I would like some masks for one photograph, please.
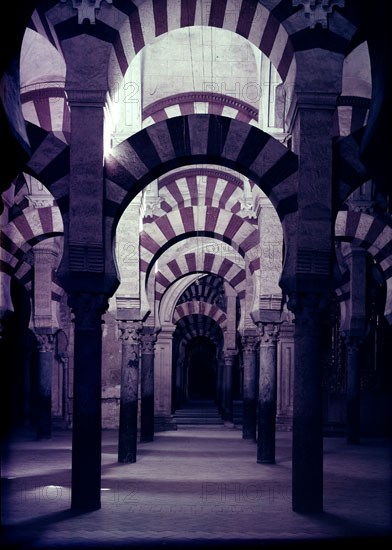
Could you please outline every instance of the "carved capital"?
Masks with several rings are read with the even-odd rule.
[[[244,354],[253,354],[255,351],[257,347],[258,343],[258,337],[255,335],[244,335],[241,337],[242,349]]]
[[[47,334],[36,334],[36,337],[38,345],[38,351],[41,353],[48,353],[53,352],[54,348],[54,335],[49,333],[45,333]]]
[[[76,330],[95,330],[100,329],[103,322],[102,319],[102,314],[108,309],[108,297],[104,294],[84,293],[73,293],[68,296],[68,304],[75,316],[74,321]]]
[[[118,328],[120,332],[120,336],[119,337],[123,344],[129,345],[133,345],[138,346],[140,341],[141,333],[143,327],[141,322],[130,321],[126,321],[120,320],[122,321],[118,321]]]
[[[280,323],[258,323],[258,329],[260,346],[270,347],[268,346],[275,346],[278,340],[279,336],[280,327]]]
[[[141,334],[141,351],[142,355],[153,355],[154,353],[155,348],[155,344],[157,340],[157,335],[155,334]]]

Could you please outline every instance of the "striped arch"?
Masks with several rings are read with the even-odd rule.
[[[70,135],[70,113],[65,92],[64,86],[60,86],[56,83],[47,82],[27,87],[21,89],[21,99],[23,116],[26,121],[36,125],[49,132],[54,132],[58,138],[62,139],[68,143]]]
[[[28,28],[38,33],[47,39],[50,44],[54,47],[60,52],[62,51],[61,44],[60,40],[57,34],[55,27],[51,21],[49,17],[46,16],[44,3],[37,6],[33,13],[28,25]]]
[[[370,175],[360,159],[360,148],[365,129],[361,129],[346,137],[340,138],[334,143],[333,150],[333,157],[335,177],[334,179],[335,193],[335,208],[337,212],[340,209],[344,201],[350,196],[353,191],[361,186],[365,182],[370,179]]]
[[[203,315],[212,319],[221,327],[223,331],[227,329],[227,318],[226,313],[221,310],[218,306],[214,304],[210,304],[202,301],[192,301],[190,302],[185,302],[176,306],[173,318],[173,323],[175,324],[181,319],[188,316],[193,315]]]
[[[349,51],[351,39],[357,30],[349,11],[340,10],[329,17],[329,29],[321,37],[311,29],[302,4],[294,6],[292,2],[283,2],[267,0],[212,0],[208,2],[201,0],[147,0],[135,2],[128,0],[114,0],[110,5],[102,1],[93,25],[78,25],[76,13],[72,2],[66,0],[53,6],[52,2],[35,11],[29,27],[44,35],[59,50],[62,41],[80,34],[87,34],[112,45],[112,50],[109,77],[109,86],[111,93],[115,93],[117,87],[122,80],[133,58],[144,46],[154,41],[158,36],[176,29],[193,26],[206,26],[220,28],[236,33],[250,41],[268,57],[276,68],[283,82],[294,83],[296,71],[295,52],[320,47],[333,52],[342,53]]]
[[[204,315],[197,314],[193,314],[181,318],[176,324],[176,329],[173,336],[179,335],[179,346],[180,350],[182,343],[186,345],[192,339],[199,336],[206,336],[215,343],[218,349],[223,346],[224,340],[224,334],[220,325],[213,319]]]
[[[342,91],[337,103],[336,118],[336,126],[334,135],[347,136],[360,129],[366,125],[369,112],[372,89],[371,67],[368,46],[366,42],[364,41],[349,52],[344,61],[342,77]]]
[[[244,299],[246,292],[246,277],[245,266],[242,266],[228,258],[223,258],[204,252],[200,253],[190,252],[171,260],[159,267],[155,275],[155,299],[160,300],[168,288],[179,278],[192,273],[211,273],[221,277],[231,285],[238,295],[239,299]]]
[[[216,164],[226,166],[242,173],[259,186],[272,202],[282,222],[286,248],[285,269],[287,274],[294,269],[295,246],[292,240],[295,233],[297,202],[297,177],[298,157],[265,132],[254,127],[229,118],[210,115],[189,115],[166,120],[149,127],[132,136],[113,149],[106,159],[106,198],[105,211],[107,218],[105,225],[113,241],[118,220],[128,204],[146,185],[169,170],[189,164]]]
[[[62,214],[67,214],[69,207],[69,185],[70,153],[69,146],[62,137],[62,134],[56,134],[45,130],[31,123],[26,123],[27,131],[32,151],[31,156],[26,166],[25,171],[31,174],[39,180],[50,192],[54,198]]]
[[[333,135],[336,136],[346,137],[363,128],[366,124],[369,112],[370,104],[370,98],[355,96],[345,96],[341,95],[337,101],[337,107],[333,127]]]
[[[225,295],[224,283],[223,279],[214,275],[206,275],[197,279],[197,281],[190,284],[178,299],[176,303],[180,305],[186,302],[199,301],[213,305],[217,305],[222,311],[226,312],[226,304],[224,299]]]
[[[106,210],[115,221],[115,225],[126,206],[146,185],[169,170],[190,164],[217,164],[229,167],[243,174],[259,186],[270,199],[282,221],[290,214],[297,211],[297,185],[296,174],[298,166],[298,157],[272,137],[261,130],[233,119],[212,115],[189,115],[165,120],[140,131],[118,145],[107,155],[105,164],[107,181]]]
[[[251,42],[270,58],[284,82],[287,78],[293,82],[295,73],[294,51],[287,32],[280,21],[296,11],[291,6],[284,14],[282,10],[269,10],[255,0],[212,0],[208,3],[201,0],[146,0],[137,7],[126,0],[114,0],[114,9],[118,11],[118,20],[124,19],[123,25],[118,27],[113,43],[112,68],[109,77],[111,89],[122,79],[135,55],[145,46],[161,35],[176,29],[195,26],[206,26],[220,28],[239,34]]]
[[[204,113],[226,116],[248,123],[258,124],[258,110],[245,102],[233,97],[228,96],[220,93],[199,91],[201,92],[187,92],[164,98],[149,105],[143,110],[142,117],[143,128],[155,123],[171,117],[191,114]]]
[[[239,252],[242,257],[247,257],[251,274],[260,267],[259,248],[259,239],[258,230],[244,219],[232,213],[217,208],[201,206],[197,207],[189,207],[171,211],[170,213],[159,218],[153,223],[145,226],[146,228],[140,235],[140,248],[141,270],[145,272],[151,269],[153,265],[163,251],[170,247],[171,243],[184,239],[190,236],[204,235],[219,239],[228,243]]]
[[[174,209],[183,207],[200,205],[211,206],[229,211],[235,214],[239,213],[241,209],[241,202],[243,199],[243,192],[244,184],[241,179],[226,171],[216,169],[204,168],[197,169],[193,168],[178,171],[166,177],[160,178],[158,184],[158,189],[163,199],[160,206],[165,212],[169,212]],[[257,220],[252,218],[248,218],[247,222],[257,224]],[[251,187],[254,185],[250,183]]]
[[[59,43],[55,41],[55,34],[50,33],[50,26],[45,20],[44,15],[37,10],[33,13],[32,18],[23,38],[23,42],[20,57],[20,96],[23,116],[25,120],[46,130],[62,134],[62,140],[69,141],[70,125],[70,111],[68,106],[65,92],[66,66],[65,60],[59,47]],[[38,32],[35,27],[40,28]]]
[[[342,211],[338,213],[335,225],[335,239],[348,241],[357,246],[361,246],[369,252],[384,274],[387,288],[387,294],[384,314],[389,323],[392,324],[392,225],[390,221],[383,218],[378,218],[365,213],[349,211]]]

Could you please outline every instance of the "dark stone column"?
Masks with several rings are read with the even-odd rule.
[[[260,323],[260,357],[259,380],[258,415],[257,459],[257,463],[266,464],[275,464],[275,459],[276,412],[277,408],[277,342],[279,329],[279,325],[274,323]]]
[[[72,463],[72,489],[71,508],[81,510],[92,510],[100,508],[101,452],[101,385],[102,315],[108,307],[107,297],[103,294],[81,293],[74,293],[69,296],[69,304],[75,316],[74,351],[74,381],[73,406]]]
[[[36,335],[38,343],[39,358],[38,371],[38,388],[37,411],[37,439],[46,439],[51,438],[51,418],[52,396],[52,372],[54,344],[54,338],[52,333],[41,333]]]
[[[359,354],[361,339],[357,337],[345,334],[344,339],[346,347],[347,369],[347,398],[346,435],[347,443],[352,444],[358,444],[360,441],[360,377]]]
[[[143,333],[141,336],[141,426],[140,441],[143,442],[153,441],[154,437],[154,348],[157,338],[156,334]]]
[[[292,298],[289,303],[289,307],[295,314],[295,354],[293,412],[292,482],[292,506],[294,511],[302,513],[314,513],[321,512],[323,508],[323,434],[322,411],[322,389],[321,332],[322,320],[321,297],[316,294],[310,294],[301,293]]]
[[[233,354],[225,354],[224,358],[225,362],[223,374],[223,420],[229,422],[233,422],[233,408],[232,389],[233,367],[235,355]]]
[[[257,400],[257,390],[258,386],[256,376],[256,349],[258,341],[256,334],[248,335],[244,334],[242,338],[243,370],[243,433],[242,435],[243,439],[249,439],[256,440],[256,422]]]
[[[221,355],[219,355],[217,369],[217,388],[216,392],[217,396],[217,405],[219,413],[223,416],[224,404],[224,367],[225,369],[224,357]]]
[[[119,321],[120,337],[122,341],[121,385],[120,398],[120,412],[119,431],[118,454],[118,461],[122,463],[132,463],[136,462],[137,448],[138,393],[139,373],[139,347],[141,327],[141,323],[137,323],[132,321]]]

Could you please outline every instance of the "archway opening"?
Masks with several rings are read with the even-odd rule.
[[[216,396],[216,345],[207,337],[203,336],[199,336],[192,339],[188,344],[186,350],[185,361],[187,388],[188,401],[195,401],[214,400]]]

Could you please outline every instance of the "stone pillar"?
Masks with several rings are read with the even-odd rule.
[[[136,463],[137,447],[138,407],[139,365],[139,353],[140,333],[142,328],[141,323],[130,321],[119,321],[120,338],[122,343],[121,381],[120,402],[119,438],[118,445],[118,461],[122,463]]]
[[[217,405],[219,413],[223,416],[224,402],[224,383],[223,385],[224,377],[224,373],[225,365],[224,358],[221,353],[218,358],[217,371],[217,392],[216,390],[217,398]]]
[[[69,296],[69,304],[75,316],[74,321],[75,326],[74,335],[74,376],[73,409],[72,458],[72,489],[71,508],[81,510],[92,510],[100,508],[101,450],[101,363],[102,341],[102,315],[106,310],[108,306],[107,296],[103,294],[83,293],[74,293]]]
[[[235,354],[231,353],[225,352],[224,358],[225,362],[223,369],[223,413],[222,411],[223,420],[227,422],[233,422],[233,406],[232,389],[233,369]]]
[[[294,512],[307,513],[321,512],[323,507],[323,464],[322,379],[321,346],[322,304],[320,295],[303,293],[291,299],[288,306],[295,314],[295,341],[293,413],[292,479],[292,505]]]
[[[103,223],[104,216],[103,207],[104,202],[103,167],[103,145],[104,107],[106,99],[106,90],[97,90],[79,89],[68,84],[66,90],[69,104],[71,108],[71,124],[72,128],[70,150],[70,191],[69,195],[70,207],[69,229],[66,233],[66,243],[65,252],[69,254],[69,264],[71,271],[98,273],[103,273],[105,265]]]
[[[346,436],[348,444],[358,444],[360,440],[360,375],[359,350],[366,333],[367,318],[366,303],[366,279],[367,253],[366,249],[354,246],[350,243],[342,243],[342,251],[350,271],[350,296],[347,311],[341,317],[341,323],[340,330],[346,345],[347,375],[347,389]]]
[[[260,335],[260,357],[259,380],[258,413],[257,461],[262,464],[275,464],[275,459],[276,412],[277,410],[277,342],[279,330],[279,325],[274,323],[259,323]]]
[[[36,335],[38,343],[39,358],[38,369],[38,388],[37,411],[37,439],[44,439],[51,438],[51,431],[52,417],[51,413],[52,403],[52,371],[54,344],[54,338],[52,332],[40,333]]]
[[[154,425],[155,431],[163,431],[176,429],[176,425],[173,419],[172,412],[172,349],[173,333],[174,325],[163,326],[157,337],[154,371],[154,415],[155,413]]]
[[[141,336],[141,426],[140,441],[143,442],[153,441],[154,437],[154,351],[157,338],[156,334],[144,332]]]
[[[358,444],[360,441],[360,377],[359,352],[362,340],[358,337],[353,336],[345,333],[344,338],[346,349],[347,371],[347,391],[346,404],[347,408],[346,419],[346,435],[347,443],[352,444]]]
[[[277,345],[277,366],[278,376],[277,387],[278,391],[277,400],[277,430],[288,431],[292,431],[293,407],[293,388],[294,366],[294,324],[292,320],[287,320],[280,326],[279,339]]]
[[[257,356],[256,352],[257,344],[258,343],[256,334],[243,334],[242,339],[243,369],[243,431],[242,435],[243,439],[249,439],[256,440],[256,421],[257,399],[257,393],[258,385],[256,377],[256,362]]]

